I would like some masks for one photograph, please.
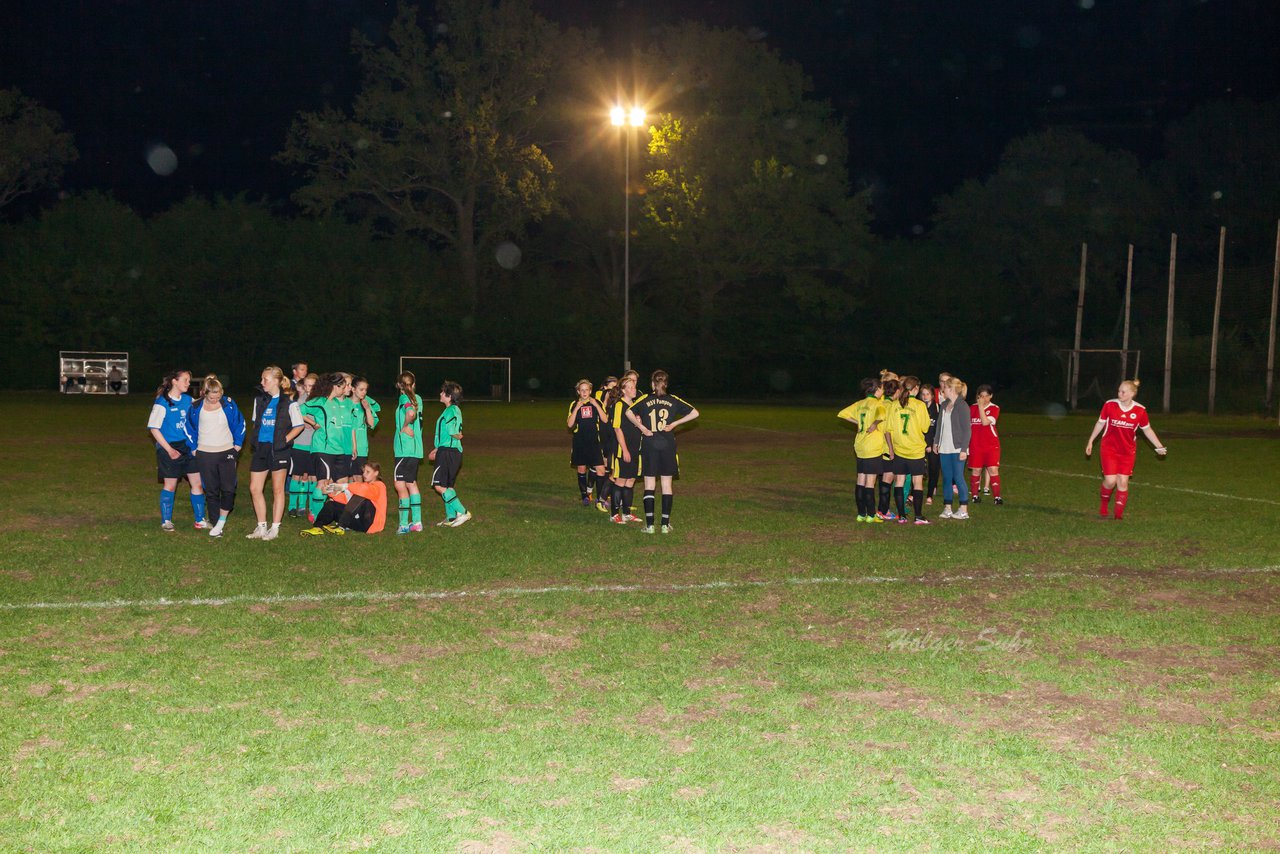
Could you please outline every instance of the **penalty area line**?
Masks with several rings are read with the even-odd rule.
[[[1280,506],[1280,501],[1248,496],[1227,494],[1203,490],[1152,483],[1144,481],[1138,481],[1142,488],[1160,489],[1217,498],[1265,504],[1273,506]],[[1098,474],[1086,474],[1042,469],[1023,465],[1011,464],[1006,464],[1001,467],[1065,477],[1078,478],[1100,481],[1102,476]]]
[[[310,594],[244,595],[174,599],[162,597],[152,599],[10,603],[0,603],[0,612],[127,609],[147,609],[236,605],[347,602],[385,602],[481,599],[559,594],[677,593],[779,587],[798,587],[828,585],[935,585],[985,581],[1075,579],[1107,579],[1121,577],[1118,573],[1096,572],[1078,573],[1059,571],[1055,572],[897,577],[893,576],[831,576],[807,578],[794,577],[770,581],[730,580],[683,584],[649,585],[638,584],[588,585],[558,585],[539,587],[516,587],[464,590],[414,591],[354,591]],[[1280,572],[1280,565],[1258,567],[1207,568],[1188,570],[1189,574],[1228,575],[1266,574]]]

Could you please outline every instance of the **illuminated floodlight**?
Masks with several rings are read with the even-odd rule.
[[[630,124],[634,127],[642,127],[645,122],[646,114],[644,109],[639,107],[633,107],[630,111]]]
[[[622,106],[614,106],[610,112],[611,124],[615,126],[622,126],[625,124],[626,116],[626,112]]]

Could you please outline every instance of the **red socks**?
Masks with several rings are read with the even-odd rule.
[[[1117,490],[1115,494],[1115,519],[1122,519],[1129,494],[1127,490]]]
[[[970,477],[970,493],[972,496],[976,496],[980,495],[981,479],[981,474]]]
[[[1100,489],[1100,498],[1099,515],[1105,517],[1109,515],[1109,506],[1111,497],[1114,489],[1103,486]]]
[[[1001,482],[999,474],[992,474],[989,479],[990,487],[993,498],[1001,498]]]

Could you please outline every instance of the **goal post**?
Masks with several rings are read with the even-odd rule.
[[[418,393],[424,397],[423,389],[432,389],[440,382],[447,379],[458,382],[463,388],[464,402],[511,402],[512,386],[512,370],[510,357],[416,356],[402,355],[399,359],[399,372],[410,371],[417,377]]]
[[[1121,380],[1140,377],[1141,349],[1115,349],[1069,348],[1056,351],[1064,369],[1064,396],[1072,409],[1076,409],[1081,398],[1097,398],[1103,401],[1110,399]]]

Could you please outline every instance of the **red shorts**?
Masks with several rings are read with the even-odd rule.
[[[1120,454],[1104,451],[1101,454],[1101,465],[1103,476],[1109,476],[1122,475],[1127,477],[1132,475],[1135,466],[1136,454]]]
[[[1000,444],[985,446],[971,446],[968,457],[965,463],[969,468],[978,469],[989,467],[998,467],[1000,463]]]

